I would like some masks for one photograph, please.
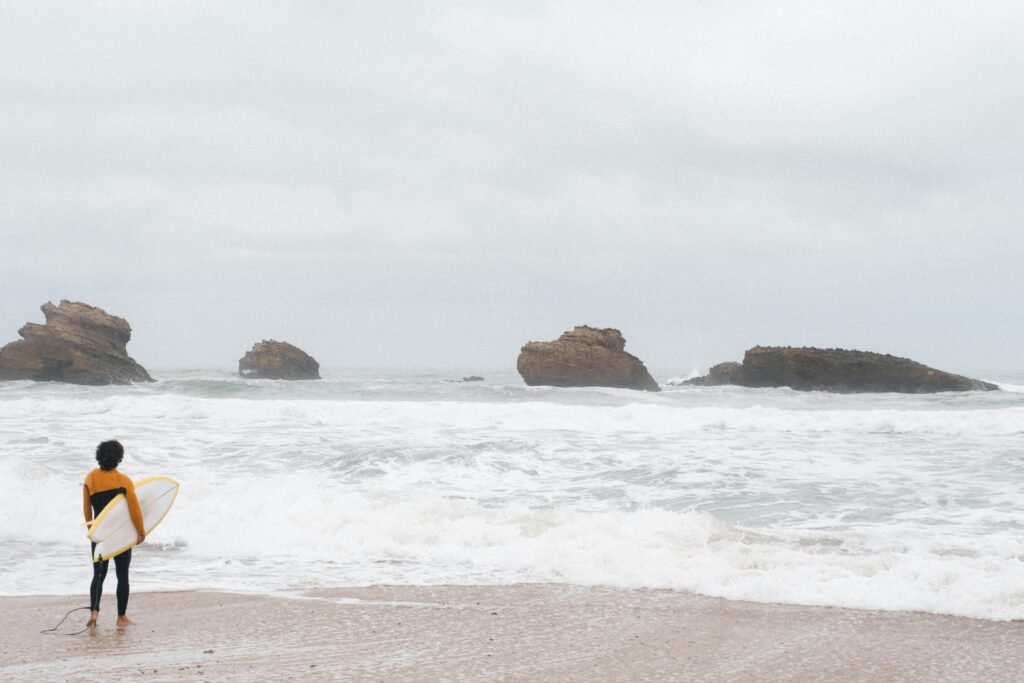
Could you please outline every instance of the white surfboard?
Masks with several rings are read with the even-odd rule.
[[[118,494],[104,507],[91,526],[87,535],[96,545],[93,556],[93,562],[105,561],[122,553],[136,545],[137,531],[131,519],[127,502],[123,494]],[[170,477],[158,475],[143,478],[134,483],[135,491],[141,509],[146,536],[163,520],[176,498],[179,488],[178,482]]]

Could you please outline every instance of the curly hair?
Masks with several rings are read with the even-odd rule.
[[[100,443],[96,449],[96,460],[102,470],[111,470],[117,467],[123,458],[124,450],[122,444],[116,440],[108,440]]]

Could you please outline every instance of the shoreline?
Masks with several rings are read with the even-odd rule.
[[[122,631],[115,629],[113,595],[105,595],[99,628],[76,637],[41,635],[70,609],[84,604],[83,596],[0,597],[8,625],[0,651],[0,678],[28,680],[95,680],[100,669],[105,677],[156,680],[240,680],[301,678],[308,680],[631,680],[1010,681],[1019,679],[1024,622],[995,621],[915,612],[890,612],[735,601],[667,590],[590,587],[556,584],[433,586],[387,585],[309,590],[286,596],[197,590],[133,593],[129,614],[138,624]],[[85,611],[70,616],[61,632],[79,631],[88,615]]]
[[[628,587],[567,583],[521,582],[506,584],[475,583],[467,584],[416,584],[380,583],[286,589],[272,591],[237,589],[211,586],[154,588],[132,586],[131,600],[144,595],[173,594],[203,594],[266,598],[272,600],[324,600],[336,595],[345,595],[365,591],[384,592],[397,589],[413,591],[450,590],[500,590],[532,586],[571,590],[585,590],[691,596],[695,599],[712,600],[773,608],[790,608],[820,610],[832,610],[900,615],[900,614],[996,623],[1024,623],[1024,618],[995,618],[913,609],[887,609],[838,605],[822,605],[780,602],[765,602],[756,600],[707,595],[682,589],[662,587]],[[0,594],[0,602],[10,600],[89,600],[82,592],[72,593],[50,593]],[[103,603],[105,609],[109,591],[116,587],[116,576],[105,583]],[[367,600],[367,603],[389,602],[381,599]],[[360,599],[352,598],[352,604],[357,604]]]

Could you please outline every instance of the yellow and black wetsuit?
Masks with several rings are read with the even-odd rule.
[[[83,510],[86,523],[91,522],[114,497],[123,493],[127,501],[130,515],[137,531],[141,535],[144,529],[142,513],[137,499],[132,481],[125,475],[115,469],[107,470],[97,468],[89,473],[85,479],[83,491]],[[128,572],[131,560],[131,548],[114,558],[117,581],[117,593],[118,615],[125,616],[130,589],[129,585]],[[93,563],[94,573],[90,589],[91,611],[99,611],[103,585],[110,560]],[[95,550],[95,542],[91,549]]]

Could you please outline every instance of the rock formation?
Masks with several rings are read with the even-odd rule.
[[[796,390],[812,390],[845,393],[879,392],[924,393],[999,389],[996,385],[934,369],[911,360],[890,355],[851,350],[798,347],[757,347],[746,350],[743,363],[723,363],[713,367],[707,376],[692,379],[683,383],[704,386],[730,384],[748,387],[789,387]]]
[[[256,379],[274,379],[297,380],[320,379],[318,362],[300,349],[288,343],[271,340],[264,340],[258,343],[239,360],[239,373],[242,377]]]
[[[153,380],[144,368],[127,355],[126,346],[131,337],[131,327],[124,319],[110,315],[101,309],[82,303],[63,300],[56,307],[50,301],[40,307],[45,317],[45,324],[26,323],[18,332],[23,339],[12,342],[0,349],[0,380],[18,380],[53,381],[90,385],[121,384]]]
[[[558,340],[549,342],[529,342],[523,346],[517,361],[517,369],[528,385],[544,385],[564,387],[577,387],[598,386],[657,391],[661,389],[638,358],[624,351],[625,341],[618,329],[598,329],[587,326],[577,326],[571,331],[564,333]]]
[[[735,385],[742,385],[742,380],[743,364],[735,362],[723,362],[711,367],[707,375],[702,377],[693,378],[679,383],[680,384],[686,384],[704,386]]]
[[[467,376],[462,378],[461,382],[477,382],[484,381],[485,377],[474,375],[470,375],[472,376]]]

